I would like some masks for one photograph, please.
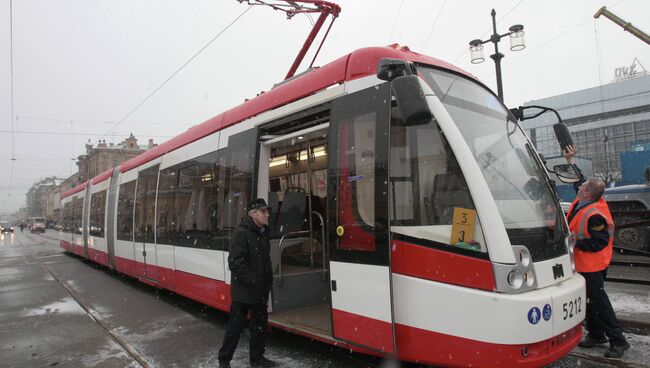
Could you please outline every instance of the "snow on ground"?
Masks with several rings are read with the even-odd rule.
[[[79,305],[72,297],[67,297],[50,304],[26,311],[22,316],[36,316],[54,314],[61,313],[65,313],[84,314],[85,312]]]
[[[650,290],[645,293],[639,292],[641,293],[635,293],[615,291],[607,291],[614,310],[618,313],[650,313]]]

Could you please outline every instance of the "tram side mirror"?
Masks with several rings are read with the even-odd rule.
[[[553,171],[563,183],[575,183],[580,180],[580,176],[574,166],[569,164],[563,164],[559,165],[555,165],[553,168]]]
[[[563,123],[559,123],[552,125],[558,142],[563,153],[566,149],[566,147],[574,145],[574,140],[573,142],[572,136],[567,126]]]
[[[406,75],[394,79],[391,83],[393,93],[404,122],[406,126],[414,126],[427,124],[433,119],[433,115],[430,110],[419,79],[416,75]]]

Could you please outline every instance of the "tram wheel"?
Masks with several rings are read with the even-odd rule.
[[[646,246],[645,244],[646,234],[644,227],[635,227],[631,228],[616,230],[615,235],[615,243],[617,246],[629,248],[635,248],[641,250],[645,250]]]

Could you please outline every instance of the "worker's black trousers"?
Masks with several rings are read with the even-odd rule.
[[[268,329],[268,319],[267,306],[264,304],[249,304],[232,302],[230,309],[230,317],[224,338],[222,347],[219,351],[218,356],[219,361],[230,361],[232,358],[240,338],[241,331],[245,328],[247,323],[246,316],[249,311],[251,315],[249,328],[250,332],[249,351],[249,358],[251,362],[258,361],[263,355],[265,350],[267,327]]]
[[[585,278],[586,282],[587,309],[586,310],[586,327],[590,336],[597,340],[609,339],[610,344],[619,346],[625,344],[626,340],[622,333],[622,330],[613,309],[608,296],[604,288],[604,281],[606,276],[607,270],[595,272],[585,272],[580,274]]]

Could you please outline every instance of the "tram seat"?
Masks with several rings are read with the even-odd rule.
[[[279,244],[281,237],[287,234],[303,230],[306,219],[304,215],[307,207],[307,198],[304,189],[300,188],[290,187],[285,190],[283,201],[278,213],[276,225],[276,239],[271,239],[271,257],[273,270],[276,271],[281,260],[281,255],[285,249],[309,241],[310,237],[300,236],[286,238],[280,246]]]
[[[431,197],[431,201],[433,212],[434,220],[436,224],[452,224],[453,212],[455,207],[466,208],[474,208],[468,188],[462,179],[458,174],[453,173],[451,174],[439,174],[434,177],[434,192]]]

